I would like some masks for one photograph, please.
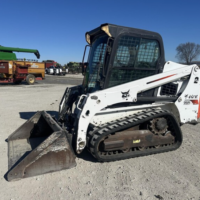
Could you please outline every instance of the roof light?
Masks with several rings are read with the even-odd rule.
[[[107,25],[103,26],[102,25],[101,30],[103,30],[108,36],[112,37],[112,36],[109,31],[109,26]]]
[[[86,40],[88,43],[89,45],[90,43],[90,35],[88,34],[86,34]]]

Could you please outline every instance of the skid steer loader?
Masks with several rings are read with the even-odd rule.
[[[79,154],[86,148],[99,161],[104,162],[143,156],[175,150],[180,147],[182,140],[182,133],[180,126],[186,123],[190,123],[195,124],[200,115],[199,104],[200,81],[199,83],[200,71],[198,65],[190,65],[188,66],[171,62],[165,62],[163,42],[161,36],[157,33],[148,31],[108,24],[102,24],[101,26],[85,34],[87,43],[84,54],[88,46],[89,50],[87,67],[83,66],[84,79],[83,84],[75,87],[67,88],[60,103],[58,118],[54,118],[44,111],[38,112],[8,137],[8,168],[7,179],[10,181],[65,169],[71,168],[76,166],[75,157],[75,152]]]

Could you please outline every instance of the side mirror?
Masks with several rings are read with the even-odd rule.
[[[83,63],[81,64],[82,68],[82,75],[86,74],[85,73],[84,68],[84,64]]]
[[[82,63],[82,74],[85,75],[87,68],[88,63]]]

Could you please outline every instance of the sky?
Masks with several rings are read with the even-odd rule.
[[[160,33],[163,39],[164,44],[166,61],[173,61],[177,62],[176,56],[176,48],[180,43],[192,42],[200,44],[200,0],[1,0],[0,4],[1,8],[1,15],[0,22],[1,26],[0,37],[0,45],[10,47],[14,47],[35,49],[39,50],[41,57],[40,61],[45,60],[54,60],[59,63],[66,64],[71,61],[78,62],[82,61],[83,54],[86,43],[85,38],[85,33],[99,26],[104,23],[110,23],[125,26],[148,30]],[[17,53],[17,58],[37,59],[31,54]]]

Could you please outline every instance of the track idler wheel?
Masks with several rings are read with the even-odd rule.
[[[168,126],[167,124],[167,120],[163,117],[159,118],[156,118],[150,121],[150,129],[154,134],[159,135],[163,135],[167,130]]]

